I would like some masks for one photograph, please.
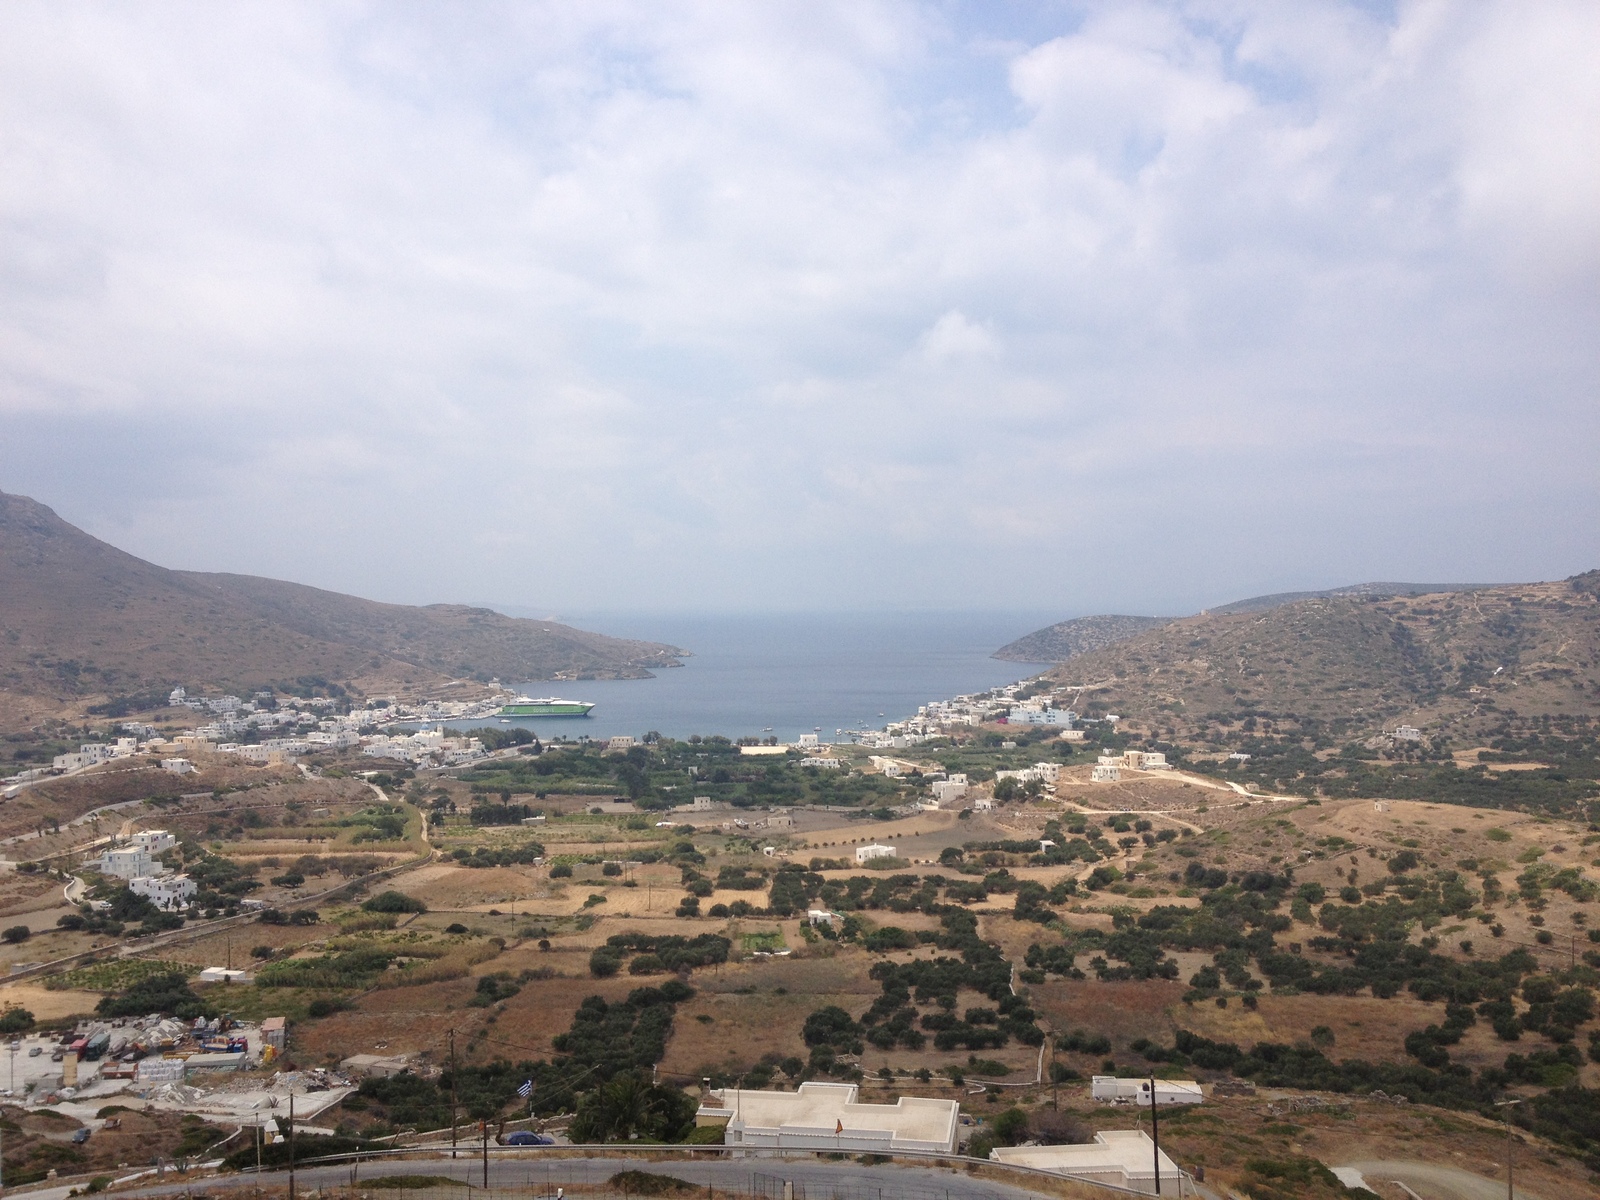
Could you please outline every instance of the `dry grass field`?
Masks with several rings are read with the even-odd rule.
[[[434,839],[443,854],[458,847],[510,848],[535,838],[574,875],[552,880],[549,863],[469,869],[442,855],[383,884],[425,901],[427,914],[399,917],[396,930],[344,934],[337,923],[353,911],[327,906],[317,926],[254,926],[231,936],[234,965],[246,965],[252,945],[305,955],[357,945],[473,945],[491,954],[460,978],[345,994],[349,1009],[316,1020],[302,1019],[310,996],[261,988],[256,1001],[296,1014],[290,1055],[301,1064],[334,1061],[356,1052],[411,1053],[439,1063],[454,1028],[460,1061],[545,1058],[586,995],[618,999],[661,976],[590,977],[589,954],[614,933],[725,934],[734,942],[729,963],[692,972],[695,996],[680,1005],[660,1068],[663,1078],[692,1082],[709,1073],[738,1075],[767,1056],[808,1058],[800,1031],[809,1012],[834,1003],[858,1018],[882,991],[869,972],[882,958],[854,945],[805,942],[797,919],[676,917],[685,888],[677,865],[636,865],[610,877],[582,854],[619,861],[684,837],[638,828],[639,818],[585,816],[538,829],[471,827],[455,817]],[[1424,803],[1271,802],[1166,776],[1109,786],[1064,786],[1060,798],[1012,805],[962,821],[937,812],[880,824],[809,814],[790,861],[848,857],[867,840],[894,843],[911,860],[936,859],[941,845],[1041,836],[1045,823],[1075,809],[1097,824],[1125,809],[1179,835],[1114,860],[1135,878],[1056,904],[1063,928],[1113,933],[1117,921],[1159,905],[1199,905],[1182,874],[1194,863],[1233,872],[1260,868],[1336,889],[1385,878],[1393,854],[1412,849],[1425,867],[1458,869],[1476,890],[1481,872],[1497,874],[1508,895],[1490,907],[1491,921],[1457,920],[1425,932],[1440,938],[1436,952],[1464,959],[1526,945],[1553,966],[1588,948],[1589,907],[1549,890],[1538,906],[1515,899],[1515,878],[1531,861],[1572,867],[1593,879],[1600,841],[1573,824]],[[1183,951],[1177,981],[1052,980],[1025,989],[1048,1032],[1082,1030],[1110,1038],[1110,1053],[1055,1053],[1055,1061],[1083,1075],[1099,1072],[1108,1057],[1129,1073],[1151,1066],[1128,1046],[1139,1037],[1170,1046],[1179,1029],[1241,1045],[1300,1042],[1319,1024],[1332,1031],[1331,1057],[1407,1063],[1405,1035],[1443,1020],[1443,1007],[1402,993],[1392,999],[1260,993],[1257,1007],[1182,1002],[1190,976],[1210,962],[1210,952]],[[1221,1180],[1240,1179],[1247,1156],[1307,1154],[1328,1161],[1347,1151],[1462,1163],[1481,1170],[1494,1141],[1469,1116],[1339,1100],[1345,1111],[1289,1116],[1265,1113],[1265,1095],[1219,1102],[1173,1121],[1170,1144]],[[871,1095],[948,1094],[981,1116],[1047,1099],[1051,1088],[1027,1086],[1038,1067],[1038,1049],[1015,1043],[978,1056],[1002,1063],[1006,1087],[982,1094],[907,1078],[915,1069],[972,1071],[967,1050],[938,1051],[866,1050],[858,1061]],[[980,934],[1019,966],[1030,944],[1058,941],[1055,929],[1011,916],[1015,896],[998,890],[976,906]],[[760,839],[707,828],[693,835],[706,879],[730,865],[771,871],[780,863],[759,854]],[[1482,1021],[1451,1047],[1452,1060],[1478,1069],[1545,1045],[1536,1035],[1505,1044]],[[224,844],[241,857],[285,862],[296,830],[267,820]],[[196,966],[225,962],[229,935],[213,935],[159,953]],[[938,917],[878,909],[856,914],[865,926],[935,930]],[[522,980],[516,995],[485,1008],[472,1005],[479,977],[492,972]],[[1093,863],[1054,867],[1011,866],[1012,877],[1046,884],[1087,875]],[[326,823],[369,802],[359,787],[296,817]],[[1082,1085],[1066,1085],[1061,1101],[1101,1128],[1129,1120],[1127,1112],[1083,1109]],[[786,958],[754,958],[744,936],[776,931],[793,953]],[[766,904],[766,892],[720,888],[700,900],[702,913],[716,904]],[[1299,921],[1277,938],[1303,944],[1307,959],[1329,962],[1310,945],[1321,928]],[[93,1008],[94,994],[42,993],[56,1007]],[[1551,1158],[1536,1169],[1571,1186],[1570,1160]],[[220,813],[178,813],[196,833]],[[918,864],[909,870],[961,879],[958,868]],[[993,1003],[963,989],[957,1010]],[[851,866],[825,877],[883,876]],[[48,943],[38,937],[19,949],[34,958]],[[1585,1065],[1582,1081],[1600,1083],[1600,1066]],[[889,955],[891,960],[940,952],[923,949]],[[892,1086],[877,1079],[884,1066],[897,1073]],[[444,929],[460,924],[468,934],[446,939]]]

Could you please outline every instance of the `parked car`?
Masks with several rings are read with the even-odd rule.
[[[89,1140],[91,1130],[87,1127],[83,1127],[74,1131],[71,1137],[71,1141],[75,1144],[82,1144]]]
[[[36,1045],[31,1047],[28,1052],[28,1057],[37,1057],[42,1055],[44,1049],[40,1046]]]
[[[548,1146],[556,1144],[551,1136],[525,1131],[515,1131],[505,1136],[503,1144],[513,1146]]]

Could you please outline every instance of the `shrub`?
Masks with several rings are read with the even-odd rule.
[[[28,940],[31,936],[31,928],[26,925],[16,925],[5,929],[0,935],[0,939],[11,944],[17,944]]]
[[[992,1122],[992,1127],[995,1138],[1004,1145],[1016,1145],[1028,1136],[1029,1126],[1028,1116],[1021,1108],[1013,1107],[997,1115]]]
[[[96,1012],[105,1017],[139,1016],[159,1012],[185,1020],[216,1015],[215,1007],[200,999],[192,990],[181,971],[148,976],[136,982],[119,995],[103,997],[96,1006]]]
[[[427,913],[427,906],[423,901],[394,890],[387,890],[372,897],[363,903],[361,907],[364,911],[378,913]]]
[[[549,875],[551,879],[562,878],[571,878],[573,875],[573,869],[570,864],[562,863],[557,863],[550,868]]]
[[[699,1192],[699,1186],[671,1176],[632,1169],[614,1174],[608,1181],[608,1186],[625,1195],[657,1196],[694,1194]]]

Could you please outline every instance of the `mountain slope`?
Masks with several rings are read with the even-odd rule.
[[[613,638],[550,622],[509,617],[486,608],[447,604],[416,607],[381,603],[278,580],[242,575],[178,572],[198,587],[229,597],[279,625],[304,636],[360,649],[455,676],[486,678],[492,676],[518,681],[552,677],[556,674],[619,677],[647,677],[651,668],[676,666],[683,650],[655,643]]]
[[[1512,717],[1592,718],[1600,713],[1600,605],[1591,573],[1565,582],[1512,585],[1411,596],[1346,594],[1294,601],[1256,612],[1212,612],[1177,620],[1057,666],[1047,677],[1064,684],[1088,687],[1093,709],[1129,716],[1151,731],[1183,741],[1204,739],[1237,717],[1253,714],[1281,722],[1373,733],[1401,721],[1472,738]]]
[[[1094,615],[1066,620],[1024,636],[996,651],[991,657],[1007,661],[1030,662],[1065,662],[1079,655],[1124,641],[1148,629],[1166,624],[1173,618],[1151,618],[1120,615]],[[1303,600],[1350,596],[1406,596],[1471,590],[1480,585],[1373,582],[1319,591],[1282,593],[1252,597],[1207,610],[1210,614],[1243,614],[1261,612]]]
[[[1391,582],[1371,582],[1324,590],[1263,595],[1234,602],[1207,610],[1212,613],[1237,614],[1266,611],[1282,605],[1304,600],[1351,596],[1409,596],[1475,590],[1489,585],[1453,584],[1426,584]]]
[[[171,571],[139,559],[82,532],[30,498],[0,493],[0,690],[12,695],[69,702],[184,684],[238,689],[315,677],[371,689],[426,689],[456,677],[517,680],[555,676],[640,677],[652,666],[673,665],[680,651],[667,646],[608,638],[545,622],[511,618],[487,610],[445,605],[422,608],[383,604],[268,579]]]
[[[1151,628],[1165,624],[1171,619],[1123,615],[1096,615],[1067,620],[1029,634],[1000,648],[991,656],[999,660],[1034,663],[1058,663],[1126,640]]]

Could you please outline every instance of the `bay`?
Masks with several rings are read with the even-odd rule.
[[[771,737],[790,742],[803,733],[818,732],[823,741],[835,740],[838,730],[882,727],[886,722],[907,717],[929,701],[1000,686],[1037,673],[1046,668],[990,658],[997,647],[1060,618],[1047,613],[898,613],[669,616],[607,612],[562,615],[565,622],[611,635],[669,643],[691,652],[681,668],[662,670],[646,680],[506,683],[527,694],[593,702],[596,709],[585,719],[512,719],[543,738],[637,736],[652,731],[681,739],[692,734]]]

